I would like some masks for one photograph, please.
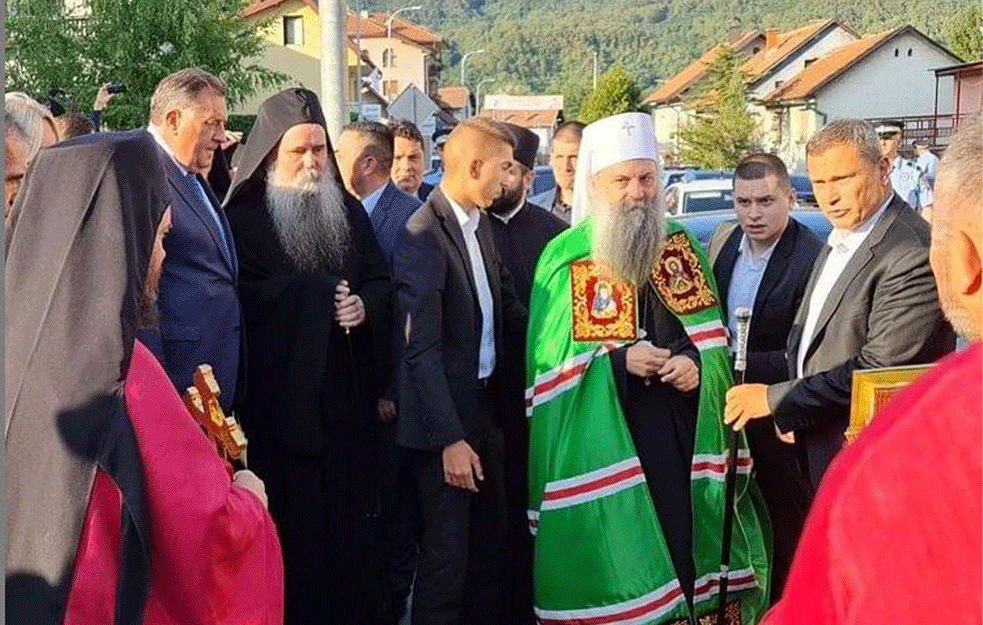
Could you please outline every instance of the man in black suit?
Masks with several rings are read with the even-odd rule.
[[[816,258],[823,245],[809,229],[789,216],[796,199],[785,164],[772,154],[753,154],[742,160],[735,169],[733,181],[735,210],[739,223],[721,223],[710,242],[709,253],[731,335],[736,333],[735,309],[745,307],[752,310],[748,341],[746,381],[768,384],[786,381],[789,377],[786,350],[788,336]],[[798,469],[793,446],[779,440],[772,419],[760,419],[748,424],[747,434],[754,464],[754,476],[764,496],[772,522],[774,552],[771,593],[773,601],[780,597],[809,506],[809,485],[803,473]]]
[[[408,449],[396,446],[394,420],[397,412],[394,367],[401,349],[397,328],[394,345],[377,356],[378,362],[386,364],[388,374],[384,376],[385,388],[379,389],[377,408],[379,422],[379,466],[382,497],[382,516],[385,528],[387,569],[391,605],[396,622],[402,618],[415,573],[419,535],[419,507]],[[336,159],[346,186],[361,202],[368,215],[376,236],[391,269],[394,251],[400,240],[410,217],[422,204],[417,198],[398,189],[390,178],[393,155],[394,136],[390,128],[378,122],[365,121],[352,123],[343,130],[336,145]]]
[[[499,420],[505,437],[508,516],[504,589],[504,622],[512,625],[535,624],[532,594],[532,536],[528,530],[527,501],[528,427],[524,400],[526,343],[523,334],[518,341],[510,341],[502,351],[503,378],[500,388]],[[513,278],[516,295],[525,307],[529,306],[533,278],[539,256],[549,241],[568,227],[567,223],[541,207],[529,203],[526,197],[535,176],[534,167],[539,145],[539,137],[530,130],[510,124],[505,124],[516,138],[515,159],[506,181],[505,193],[488,208],[496,249]]]
[[[503,433],[494,420],[497,361],[507,336],[513,341],[526,325],[527,312],[512,292],[511,277],[496,253],[488,218],[481,212],[503,193],[504,179],[512,163],[514,139],[502,125],[484,118],[471,118],[454,129],[445,146],[446,172],[440,187],[409,220],[403,241],[396,251],[394,275],[398,301],[397,325],[405,338],[399,373],[399,414],[397,420],[397,443],[412,449],[423,519],[422,551],[414,590],[412,622],[416,625],[449,625],[499,622],[505,513]]]
[[[750,420],[771,415],[780,431],[792,434],[814,490],[843,444],[849,416],[853,371],[861,369],[930,363],[954,349],[955,336],[940,308],[936,284],[928,262],[929,225],[891,189],[889,161],[882,156],[878,138],[869,122],[847,119],[833,121],[810,139],[806,149],[808,169],[818,204],[833,225],[826,248],[819,254],[788,339],[789,381],[767,384],[756,383],[737,386],[728,392],[724,420],[738,430]]]
[[[201,69],[182,69],[159,82],[151,101],[149,132],[157,142],[171,193],[172,227],[164,243],[166,255],[159,291],[160,336],[147,336],[148,347],[155,353],[180,393],[191,385],[193,371],[201,364],[211,364],[221,391],[220,402],[225,411],[231,409],[241,390],[242,316],[237,287],[239,262],[229,223],[219,201],[203,177],[226,138],[224,127],[227,120],[224,85],[220,79]]]
[[[435,187],[423,181],[423,176],[428,166],[423,136],[414,124],[404,119],[393,123],[392,129],[394,136],[394,155],[391,174],[393,181],[399,189],[425,202]]]

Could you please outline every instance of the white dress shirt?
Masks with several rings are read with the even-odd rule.
[[[733,270],[727,296],[728,316],[728,327],[732,337],[737,337],[737,324],[735,312],[738,308],[744,307],[753,310],[759,288],[770,258],[778,243],[780,236],[756,258],[751,248],[749,239],[746,235],[742,235],[737,257]],[[732,352],[736,347],[736,340],[732,340]]]
[[[206,192],[199,183],[197,175],[192,172],[179,161],[156,127],[152,125],[148,125],[148,130],[158,144],[164,151],[176,166],[189,180],[198,193],[201,200],[216,224],[219,230],[223,235],[227,234],[215,207],[210,200]],[[229,251],[226,244],[226,251],[228,254]]]
[[[829,234],[827,242],[831,248],[818,277],[809,301],[809,308],[797,356],[797,367],[798,377],[804,377],[803,371],[805,355],[812,341],[820,314],[833,287],[854,255],[883,214],[893,198],[893,194],[889,194],[888,198],[874,215],[852,230],[834,228]]]
[[[371,216],[377,204],[388,184],[386,183],[379,187],[378,189],[361,200],[361,202],[368,215]]]
[[[493,300],[485,267],[479,243],[476,235],[481,215],[479,210],[475,209],[469,214],[445,192],[444,194],[453,210],[462,230],[469,255],[482,316],[482,328],[479,355],[479,369],[478,378],[482,380],[487,378],[493,373],[496,362],[495,348]]]

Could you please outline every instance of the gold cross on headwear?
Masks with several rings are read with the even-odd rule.
[[[632,137],[632,132],[635,128],[635,126],[626,121],[623,125],[622,129],[628,137]]]

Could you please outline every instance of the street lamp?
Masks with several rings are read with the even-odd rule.
[[[488,83],[494,83],[495,79],[487,78],[479,82],[476,90],[475,111],[476,116],[480,112],[481,108],[481,102],[480,97],[482,86]]]
[[[404,11],[413,11],[423,9],[422,5],[413,5],[400,8],[393,12],[386,21],[385,23],[387,30],[387,44],[389,56],[389,68],[393,67],[393,51],[391,39],[392,35],[392,23],[395,17],[400,13]]]
[[[484,52],[483,48],[478,50],[472,51],[467,53],[462,57],[461,66],[461,85],[466,87],[465,78],[465,65],[467,60],[471,55],[483,53]]]

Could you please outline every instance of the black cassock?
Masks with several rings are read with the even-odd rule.
[[[269,152],[286,130],[298,123],[323,123],[319,108],[313,110],[311,93],[293,89],[274,96],[261,109],[243,159],[248,171],[238,170],[226,205],[240,258],[240,291],[247,346],[246,394],[239,414],[247,436],[249,465],[265,482],[272,516],[277,524],[284,553],[287,625],[342,623],[374,624],[386,622],[387,613],[381,531],[378,515],[379,493],[374,460],[374,406],[380,384],[379,348],[387,349],[391,319],[390,288],[386,264],[364,209],[353,197],[344,192],[352,246],[341,268],[326,267],[316,272],[300,272],[283,251],[266,207],[264,153],[251,154],[255,149]],[[347,335],[334,319],[336,286],[344,278],[365,304],[366,322]],[[329,144],[329,166],[337,172]]]
[[[510,625],[535,624],[532,591],[532,537],[528,530],[526,511],[527,507],[528,425],[524,407],[525,365],[525,334],[510,338],[502,351],[503,379],[499,418],[505,440],[505,478],[508,513],[505,554],[503,623]],[[490,219],[496,247],[503,262],[512,274],[513,284],[517,296],[528,309],[536,263],[546,244],[569,225],[540,207],[526,203],[507,223],[493,214]]]
[[[691,596],[695,573],[692,558],[692,510],[690,494],[690,477],[695,435],[699,390],[684,394],[653,376],[648,386],[643,379],[629,373],[626,367],[627,347],[612,352],[612,365],[624,414],[636,448],[677,575],[687,597]],[[640,327],[645,328],[645,339],[657,347],[669,349],[673,355],[682,354],[689,356],[699,368],[699,352],[692,344],[680,322],[661,302],[651,285],[646,284],[639,294]]]

